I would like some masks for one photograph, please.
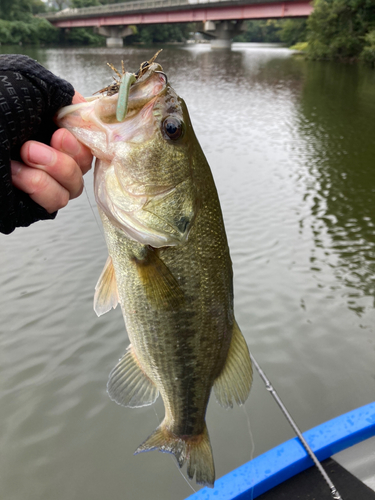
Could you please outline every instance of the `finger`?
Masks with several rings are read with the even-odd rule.
[[[15,187],[29,194],[33,200],[47,210],[47,212],[52,213],[66,206],[70,198],[70,192],[66,189],[54,179],[44,170],[27,166],[19,162],[12,161],[11,165],[12,181]]]
[[[34,141],[27,141],[22,147],[20,152],[22,160],[26,165],[34,168],[43,171],[50,176],[68,191],[71,199],[75,198],[81,194],[83,189],[83,184],[82,171],[74,159],[70,156],[44,144]]]
[[[78,92],[76,90],[72,100],[72,104],[76,104],[82,102],[86,102],[86,99]]]
[[[59,151],[67,154],[74,159],[80,168],[83,174],[87,173],[88,170],[90,170],[92,164],[93,156],[88,148],[80,143],[68,130],[63,128],[57,130],[53,135],[51,139],[51,147]]]

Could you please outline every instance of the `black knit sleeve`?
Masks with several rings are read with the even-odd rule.
[[[74,89],[71,84],[53,74],[34,60],[24,55],[0,55],[0,232],[7,234],[11,233],[18,226],[28,226],[35,221],[55,218],[57,212],[50,214],[42,207],[36,203],[25,193],[16,188],[12,185],[10,160],[20,160],[19,152],[23,143],[31,139],[49,144],[53,133],[57,129],[52,118],[59,108],[71,104],[74,93]]]

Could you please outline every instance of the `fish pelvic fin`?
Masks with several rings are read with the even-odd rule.
[[[140,364],[134,353],[131,344],[125,354],[110,373],[107,385],[107,390],[109,397],[119,405],[129,407],[141,407],[153,404],[159,396],[159,391],[153,382],[145,373],[142,369]]]
[[[114,269],[111,257],[108,256],[106,263],[95,288],[94,303],[94,310],[98,317],[113,309],[115,309],[119,301],[119,299]]]
[[[215,471],[212,450],[206,424],[202,433],[198,435],[178,436],[169,431],[163,422],[146,441],[139,446],[135,453],[136,454],[147,451],[157,450],[166,453],[170,453],[174,455],[180,468],[187,462],[187,476],[192,480],[195,476],[197,484],[199,484],[210,487],[214,487],[215,475]]]
[[[216,398],[220,405],[226,408],[233,407],[233,400],[239,405],[244,404],[249,395],[252,383],[252,365],[247,344],[236,322],[234,324],[232,338],[227,357],[224,367],[219,375],[216,379],[213,386]]]
[[[157,254],[157,250],[151,247],[145,247],[144,255],[140,259],[134,256],[134,261],[137,267],[137,271],[145,290],[147,299],[153,308],[158,309],[177,310],[184,304],[184,294],[177,281],[167,266]]]

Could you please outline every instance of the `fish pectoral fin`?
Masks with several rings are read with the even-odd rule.
[[[232,338],[227,357],[224,367],[220,374],[216,379],[213,386],[216,398],[219,404],[226,408],[233,407],[233,400],[239,405],[244,404],[249,394],[252,382],[252,365],[247,344],[236,322],[234,324]]]
[[[106,263],[95,288],[94,303],[94,310],[99,317],[112,309],[115,309],[119,301],[118,293],[114,269],[111,257],[108,256]]]
[[[184,244],[188,237],[189,232],[194,221],[199,205],[195,186],[190,179],[180,183],[172,189],[159,195],[149,197],[147,201],[143,207],[144,217],[148,224],[152,227],[158,228],[164,231],[176,240],[180,244]]]
[[[189,479],[193,479],[195,474],[196,483],[210,487],[214,487],[215,473],[212,450],[206,424],[202,433],[203,434],[187,436],[178,436],[169,431],[163,422],[146,441],[139,446],[135,453],[136,454],[147,451],[158,450],[162,452],[171,453],[174,455],[180,468],[187,462],[187,472]]]
[[[144,287],[147,298],[153,308],[158,309],[178,309],[184,302],[184,294],[176,279],[166,265],[157,254],[157,251],[151,247],[145,247],[145,251],[141,258],[134,257],[134,261],[137,267],[138,274]]]
[[[159,396],[159,392],[152,380],[148,377],[142,369],[134,353],[131,344],[125,354],[110,373],[107,385],[107,391],[110,398],[118,404],[127,407],[141,407],[153,404]]]

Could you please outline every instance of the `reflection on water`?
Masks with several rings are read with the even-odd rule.
[[[233,262],[236,317],[251,348],[303,430],[375,399],[374,286],[374,178],[375,72],[359,67],[307,62],[295,58],[285,49],[234,43],[232,52],[211,52],[208,47],[165,48],[159,58],[175,90],[186,100],[197,136],[212,168],[221,200]],[[0,238],[1,287],[0,344],[0,497],[9,500],[62,500],[143,499],[155,496],[169,500],[183,499],[191,493],[169,456],[154,452],[133,457],[132,453],[164,416],[160,400],[154,408],[122,409],[110,401],[105,392],[107,375],[129,344],[119,310],[97,319],[92,309],[93,290],[106,259],[105,241],[93,213],[92,172],[86,176],[87,194],[74,201],[52,221],[42,222]],[[33,49],[28,53],[87,96],[108,84],[111,77],[106,61],[118,66],[122,58],[127,69],[134,70],[160,47],[115,49]],[[239,408],[224,412],[213,399],[209,405],[207,419],[218,477],[249,459],[252,446],[245,413]],[[291,430],[257,376],[245,409],[250,417],[256,455],[292,436]]]
[[[317,272],[317,278],[324,286],[324,277],[320,278],[320,271],[329,266],[338,282],[329,288],[336,290],[343,285],[348,288],[345,292],[348,307],[361,315],[367,306],[374,308],[375,290],[375,233],[374,226],[375,204],[375,173],[374,169],[375,147],[374,129],[375,125],[375,74],[358,67],[318,64],[310,77],[306,79],[301,97],[299,131],[304,139],[299,148],[301,170],[306,168],[306,191],[305,200],[311,202],[311,216],[309,221],[314,243],[311,254],[311,270]],[[366,296],[372,298],[371,302],[360,300]],[[316,94],[316,88],[320,89],[319,100]],[[301,227],[306,222],[301,219]]]

